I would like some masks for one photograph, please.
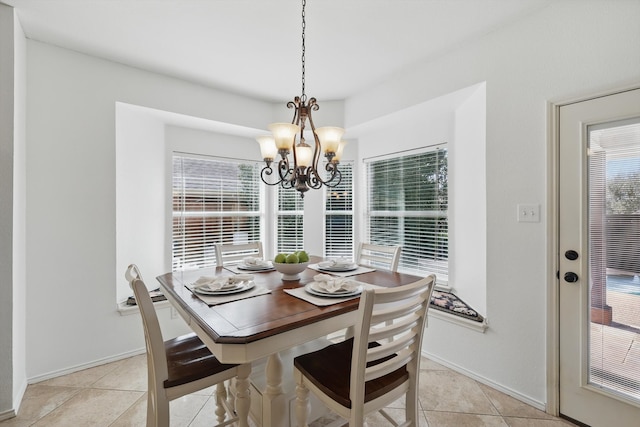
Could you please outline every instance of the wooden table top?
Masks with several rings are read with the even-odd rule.
[[[319,321],[356,310],[359,303],[359,298],[323,307],[319,307],[283,292],[287,289],[298,288],[312,281],[314,276],[320,272],[306,268],[298,281],[283,281],[281,273],[275,271],[254,273],[255,285],[262,285],[270,289],[271,293],[209,307],[184,286],[201,276],[220,275],[234,275],[231,271],[219,267],[215,269],[201,270],[194,272],[180,272],[168,273],[157,277],[166,296],[179,311],[188,315],[188,322],[195,322],[216,344],[246,344],[309,325]],[[393,287],[411,283],[419,279],[418,276],[382,270],[376,270],[371,272],[350,276],[353,280],[385,287]],[[313,256],[310,262],[315,263],[322,259]]]

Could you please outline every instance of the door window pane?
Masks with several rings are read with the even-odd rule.
[[[589,383],[640,401],[640,314],[640,118],[589,127],[589,241],[590,257],[589,261],[590,287],[589,309],[591,324]]]

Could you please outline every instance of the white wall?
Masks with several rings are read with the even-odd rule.
[[[14,404],[13,408],[17,409],[27,386],[26,365],[26,212],[26,68],[26,40],[21,25],[14,12],[14,112],[13,187],[13,332],[13,394]]]
[[[471,88],[469,94],[454,111],[454,137],[449,149],[449,203],[450,211],[449,260],[450,264],[449,285],[455,288],[456,294],[481,314],[486,317],[486,297],[487,293],[486,264],[486,191],[486,87],[484,83]]]
[[[0,284],[2,282],[0,304],[0,336],[2,340],[0,347],[0,359],[4,362],[1,366],[0,373],[0,383],[4,385],[0,389],[0,415],[13,409],[13,312],[12,308],[13,300],[13,186],[14,120],[14,28],[13,9],[0,3],[0,68],[1,72],[0,77],[0,204],[2,208],[0,212]]]
[[[126,104],[118,103],[116,107],[116,145],[115,154],[116,174],[116,267],[115,272],[117,284],[116,299],[120,303],[133,293],[124,277],[124,272],[129,264],[134,263],[138,266],[148,288],[153,289],[159,287],[155,277],[171,270],[165,251],[165,237],[166,221],[165,208],[167,195],[165,191],[166,172],[164,157],[164,135],[165,125],[159,118]]]
[[[12,416],[17,410],[26,387],[25,350],[25,224],[24,218],[26,196],[24,191],[26,174],[25,167],[25,37],[13,8],[0,3],[0,208],[0,310],[0,411],[0,420]]]
[[[120,316],[116,310],[116,283],[121,283],[122,272],[116,265],[116,102],[120,102],[253,128],[261,127],[272,120],[271,105],[127,67],[33,41],[27,41],[27,211],[27,257],[29,264],[27,275],[27,375],[34,380],[73,367],[98,362],[143,348],[143,338],[139,316]],[[153,273],[146,275],[146,281],[154,281]]]
[[[566,100],[640,83],[640,1],[582,1],[555,3],[536,14],[505,29],[493,32],[436,60],[418,63],[384,83],[348,100],[345,110],[346,124],[351,127],[480,82],[486,82],[486,163],[487,197],[486,201],[487,275],[486,313],[490,321],[490,328],[484,335],[434,319],[430,323],[425,339],[424,350],[433,356],[494,384],[538,406],[545,405],[546,351],[547,251],[551,242],[546,240],[546,217],[539,223],[516,223],[516,207],[517,203],[539,203],[544,213],[547,197],[547,102]]]

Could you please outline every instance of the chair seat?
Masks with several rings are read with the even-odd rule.
[[[167,360],[168,374],[168,379],[163,382],[164,388],[170,388],[185,384],[219,373],[236,366],[231,364],[221,364],[206,346],[194,333],[189,334],[177,337],[164,342]]]
[[[351,408],[350,390],[351,362],[353,347],[353,337],[342,342],[332,345],[320,350],[300,356],[294,359],[294,366],[319,389],[344,407]],[[382,377],[367,382],[365,386],[365,395],[364,402],[368,402],[386,394],[408,380],[409,376],[405,366],[396,370]],[[386,361],[396,356],[393,355],[367,365],[371,366]],[[369,344],[369,349],[380,345],[375,342]]]

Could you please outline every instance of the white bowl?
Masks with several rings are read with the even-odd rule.
[[[279,263],[273,262],[274,267],[278,272],[282,273],[282,280],[299,280],[301,271],[302,272],[305,270],[309,264],[309,262],[299,263],[293,264],[283,263]]]

